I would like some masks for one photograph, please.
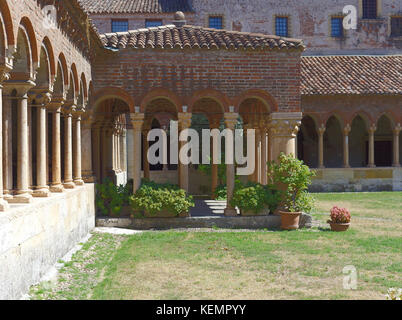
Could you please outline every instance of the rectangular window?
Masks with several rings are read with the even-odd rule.
[[[331,36],[334,37],[339,38],[343,37],[343,18],[341,17],[332,17],[331,20]]]
[[[223,29],[223,17],[221,16],[209,16],[209,28],[219,29]]]
[[[275,20],[275,32],[277,36],[286,37],[288,37],[288,17],[276,17]]]
[[[112,32],[123,32],[128,31],[128,20],[124,20],[120,19],[118,20],[112,20]]]
[[[362,0],[362,7],[363,11],[362,18],[365,19],[377,19],[377,0]]]
[[[158,19],[146,19],[145,23],[145,27],[147,28],[152,27],[157,27],[162,26],[162,20]]]
[[[402,37],[402,17],[391,17],[391,36],[396,37]]]

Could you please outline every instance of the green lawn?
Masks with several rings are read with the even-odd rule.
[[[402,230],[401,207],[402,192],[388,193],[317,194],[318,203],[314,217],[324,225],[327,216],[321,215],[332,205],[345,205],[352,209],[352,226],[347,232],[341,233],[330,232],[327,227],[292,231],[224,232],[220,229],[209,232],[147,232],[131,236],[118,236],[95,234],[61,271],[57,282],[41,284],[32,288],[31,294],[34,299],[224,299],[384,299],[389,287],[402,287]],[[344,290],[342,269],[348,265],[355,266],[358,273],[357,290]]]

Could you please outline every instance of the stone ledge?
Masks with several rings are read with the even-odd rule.
[[[140,219],[134,218],[96,218],[96,227],[112,227],[127,228],[137,230],[148,230],[152,229],[161,230],[185,228],[210,228],[215,227],[233,229],[261,229],[276,230],[280,229],[281,220],[280,216],[272,215],[267,216],[243,217],[222,217],[218,216],[175,218],[144,218]],[[311,228],[312,220],[311,216],[303,213],[300,220],[300,228]]]

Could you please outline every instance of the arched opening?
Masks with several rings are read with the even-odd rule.
[[[343,138],[341,126],[340,121],[335,116],[331,116],[328,120],[326,124],[326,129],[324,135],[324,163],[325,167],[330,168],[338,168],[342,167],[343,161]]]
[[[312,117],[308,116],[303,116],[302,123],[300,129],[297,136],[297,153],[298,159],[303,160],[303,162],[311,168],[318,168],[318,138],[317,129],[314,121]]]
[[[390,119],[386,115],[382,115],[379,119],[377,123],[377,129],[374,135],[374,153],[375,165],[379,167],[387,167],[392,166],[393,150],[393,136],[392,125]]]
[[[368,136],[367,125],[364,119],[358,114],[352,121],[351,130],[349,134],[349,162],[351,167],[366,167],[368,163]]]

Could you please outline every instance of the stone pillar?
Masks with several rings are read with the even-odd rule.
[[[372,168],[376,167],[375,162],[375,154],[374,150],[375,140],[374,141],[375,136],[375,132],[377,129],[376,125],[374,124],[373,124],[369,127],[368,132],[369,136],[368,151],[368,167]]]
[[[279,112],[275,113],[272,113],[269,118],[270,136],[270,140],[269,140],[271,151],[270,149],[272,159],[270,160],[277,161],[280,154],[282,152],[287,155],[293,154],[296,157],[295,140],[298,131],[301,124],[302,114],[301,112]]]
[[[73,170],[72,147],[72,113],[76,106],[72,105],[64,107],[64,112],[65,117],[64,120],[65,121],[64,130],[65,131],[64,136],[64,146],[65,144],[64,151],[64,188],[71,189],[75,187],[73,180],[73,175],[72,168]]]
[[[267,183],[267,130],[265,124],[266,123],[262,121],[260,129],[261,135],[261,184],[266,185]]]
[[[343,147],[343,156],[344,154],[343,161],[343,167],[346,168],[350,168],[349,159],[349,134],[351,130],[351,128],[349,124],[348,124],[344,127],[343,132],[343,142],[344,140]]]
[[[219,165],[213,161],[215,153],[217,152],[217,147],[219,146],[214,146],[213,142],[213,138],[211,136],[210,142],[211,140],[211,188],[212,198],[215,198],[214,193],[219,184],[218,177]],[[217,119],[211,119],[209,120],[210,124],[210,130],[217,129],[219,129],[220,125],[220,119],[216,118]]]
[[[401,123],[398,123],[393,130],[394,135],[393,136],[393,145],[394,143],[393,152],[393,166],[396,167],[400,167],[399,150],[399,135],[402,128],[400,124]]]
[[[183,146],[188,142],[184,141],[179,141],[179,184],[180,188],[184,190],[188,193],[189,191],[189,166],[186,164],[181,163],[180,158],[180,151]],[[184,112],[182,113],[178,113],[179,138],[180,136],[181,131],[182,131],[189,128],[191,125],[191,120],[192,114],[190,113]]]
[[[225,216],[237,216],[237,212],[230,203],[233,197],[235,180],[235,173],[234,156],[233,152],[231,161],[232,160],[230,164],[226,164],[226,174],[227,196],[227,206],[224,211]],[[234,138],[234,130],[237,123],[238,115],[239,114],[231,112],[224,114],[225,127],[233,132],[233,140]],[[229,143],[228,142],[225,138],[225,143]]]
[[[81,155],[82,159],[82,177],[85,183],[95,183],[92,160],[94,159],[92,153],[92,132],[91,128],[92,124],[92,117],[85,117],[81,122],[81,135],[82,133],[81,142],[81,146],[84,151]]]
[[[254,127],[255,127],[255,168],[254,173],[253,180],[256,184],[261,182],[261,131],[258,125],[258,123],[256,123]]]
[[[49,108],[52,112],[52,174],[52,180],[50,188],[51,192],[59,193],[64,191],[61,179],[61,121],[61,108],[64,101],[63,99],[53,99],[49,105]]]
[[[83,185],[84,183],[82,176],[82,165],[81,142],[81,119],[82,111],[77,111],[75,110],[73,114],[74,125],[73,126],[73,181],[75,185]]]
[[[143,148],[143,164],[144,178],[148,180],[150,179],[150,167],[147,156],[149,148],[149,143],[147,139],[148,134],[151,128],[147,127],[142,131],[143,140],[143,144],[142,142]]]
[[[8,79],[9,75],[8,73],[9,69],[5,70],[4,69],[0,71],[0,212],[7,210],[9,206],[7,201],[3,199],[3,135],[3,116],[2,118],[3,112],[3,96],[2,91],[3,87],[2,84],[4,80]]]
[[[322,169],[325,168],[324,163],[324,134],[326,130],[326,128],[325,124],[321,124],[321,125],[318,129],[319,138],[318,151],[319,159],[318,164],[318,168]]]
[[[122,133],[121,141],[122,147],[122,157],[121,155],[122,161],[122,170],[126,172],[127,172],[127,132],[125,128],[123,128]]]
[[[133,128],[133,165],[132,163],[133,171],[133,194],[140,188],[141,184],[141,133],[144,120],[145,116],[143,113],[135,112],[137,113],[131,113],[130,116]]]
[[[93,125],[93,160],[94,170],[96,177],[97,182],[101,183],[101,177],[102,173],[101,166],[101,130],[99,124],[94,124],[96,125]]]
[[[16,194],[11,201],[14,203],[30,203],[32,200],[31,190],[29,188],[29,154],[28,131],[28,98],[27,91],[34,86],[33,82],[29,81],[24,83],[13,84],[17,90],[18,103],[17,130],[17,185]]]
[[[46,91],[42,92],[36,92],[36,88],[34,91],[30,93],[30,98],[36,103],[31,106],[36,108],[37,112],[37,140],[36,153],[37,157],[36,161],[37,169],[36,179],[37,184],[34,190],[33,195],[35,197],[47,197],[50,195],[49,190],[47,183],[47,174],[46,176],[47,165],[46,140],[47,142],[46,127],[46,109],[50,101],[51,97],[50,93]]]

